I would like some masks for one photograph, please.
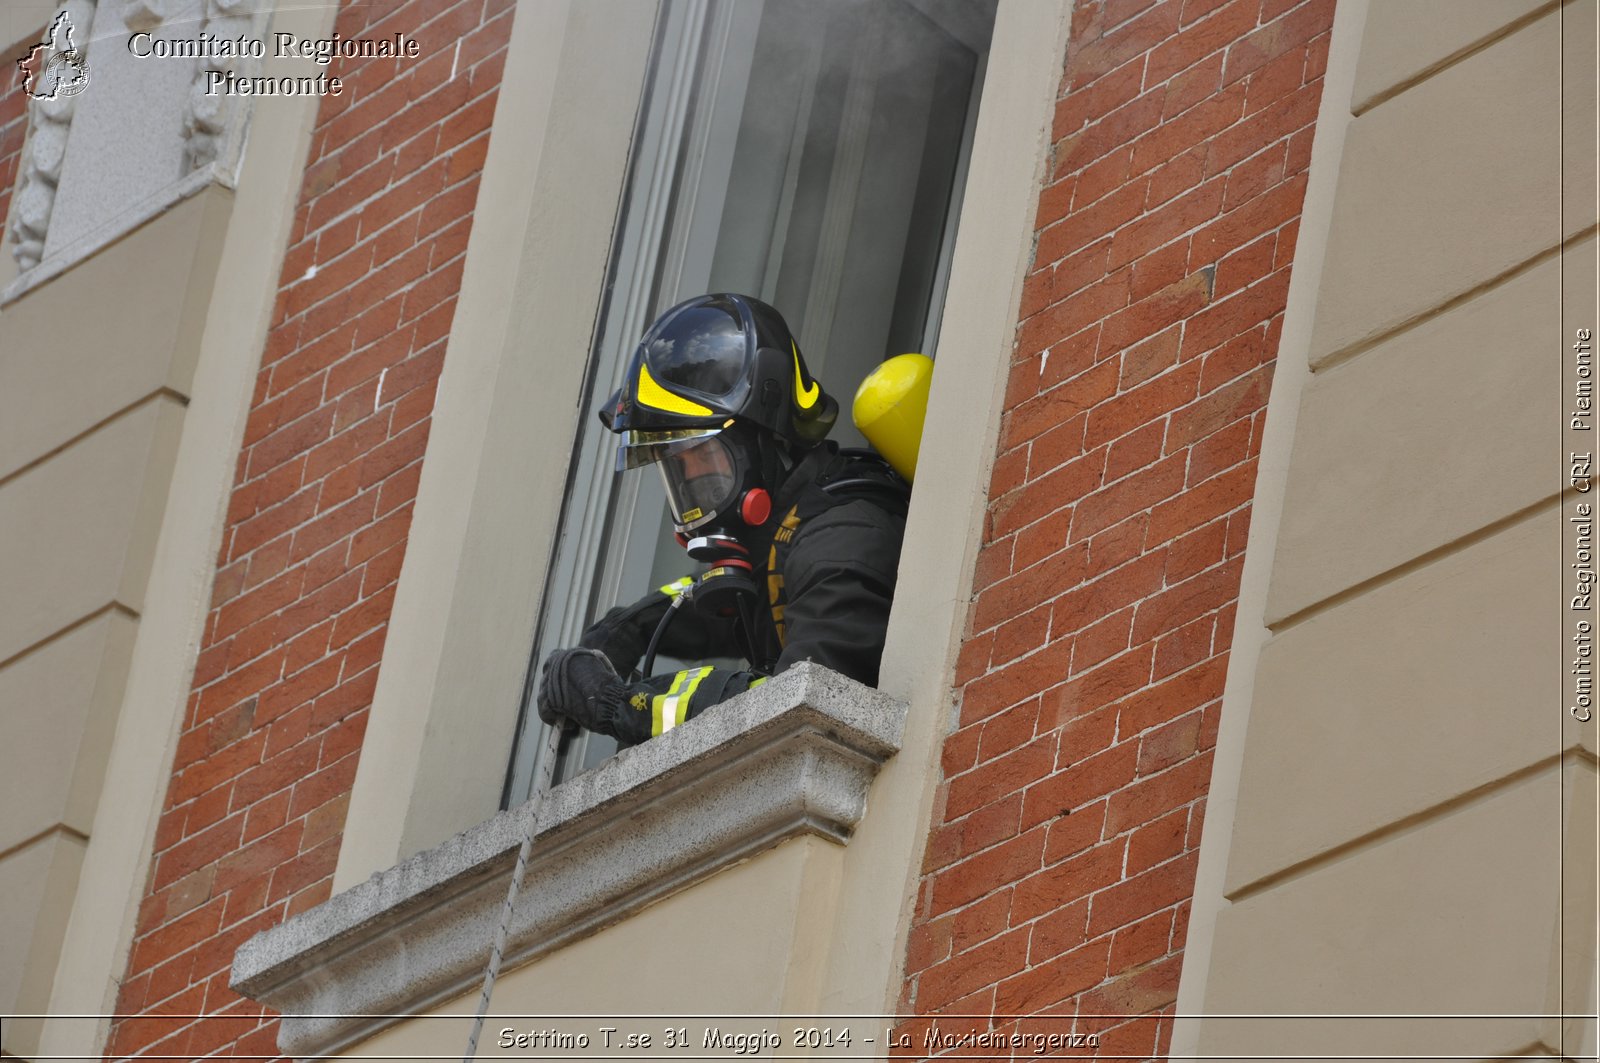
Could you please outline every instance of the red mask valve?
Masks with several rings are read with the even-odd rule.
[[[767,522],[771,514],[771,498],[767,491],[758,488],[747,492],[741,501],[740,512],[741,518],[746,525],[752,527],[760,527]]]

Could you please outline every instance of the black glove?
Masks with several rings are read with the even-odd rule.
[[[638,665],[646,650],[651,636],[672,600],[671,596],[657,591],[628,606],[613,608],[583,632],[579,643],[581,647],[598,650],[604,653],[619,676],[628,674]]]
[[[545,660],[537,702],[540,716],[545,723],[554,726],[564,719],[589,730],[615,736],[617,715],[625,701],[625,687],[606,655],[597,649],[575,648],[555,651]]]

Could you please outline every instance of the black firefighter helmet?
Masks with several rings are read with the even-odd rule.
[[[618,471],[653,463],[661,470],[676,528],[681,533],[707,528],[759,527],[770,517],[770,492],[797,453],[823,441],[837,418],[838,404],[809,373],[794,338],[779,312],[759,300],[738,294],[712,294],[690,299],[666,311],[649,327],[630,360],[622,386],[598,412],[607,428],[623,436],[617,459]]]

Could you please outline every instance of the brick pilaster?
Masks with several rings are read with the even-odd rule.
[[[27,129],[27,96],[23,89],[22,75],[17,64],[43,35],[43,27],[38,33],[0,53],[0,246],[6,254],[10,253],[9,225],[10,205],[17,181]]]
[[[130,1016],[113,1028],[108,1055],[276,1054],[276,1017],[226,988],[233,952],[246,938],[328,898],[429,432],[435,385],[444,359],[512,18],[512,0],[350,0],[338,13],[334,32],[348,38],[409,34],[422,46],[419,59],[334,61],[346,92],[320,106],[231,494],[208,617],[117,1011]]]
[[[1079,1031],[1102,1036],[1101,1054],[1141,1057],[1165,1053],[1178,980],[1267,400],[1282,320],[1332,20],[1332,0],[1088,0],[1076,8],[1054,122],[1051,167],[1039,197],[1033,266],[1026,281],[958,676],[959,720],[943,746],[943,769],[908,948],[902,1010],[916,1015],[993,1014],[999,1032],[1037,1029],[1021,1016],[1067,1016],[1145,1016],[1079,1020]],[[927,1022],[908,1022],[903,1030],[919,1037]]]

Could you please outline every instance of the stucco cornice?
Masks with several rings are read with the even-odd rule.
[[[813,834],[844,844],[864,812],[867,789],[881,764],[899,749],[907,705],[813,664],[804,664],[678,728],[404,862],[246,942],[234,956],[232,987],[282,1012],[279,1046],[294,1057],[323,1056],[397,1021],[383,1016],[414,1013],[466,990],[481,978],[522,837],[532,827],[535,839],[523,886],[510,920],[505,957],[508,965],[529,961],[614,922],[737,861],[794,836]]]

